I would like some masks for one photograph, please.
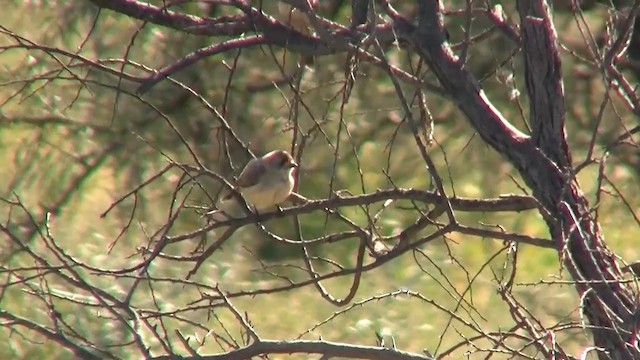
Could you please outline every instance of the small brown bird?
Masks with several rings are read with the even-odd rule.
[[[298,32],[307,36],[315,36],[315,32],[308,15],[302,11],[290,5],[280,1],[278,4],[278,18],[293,29]],[[313,66],[315,62],[314,56],[310,55],[306,55],[301,58],[301,66]],[[318,0],[312,0],[308,2],[312,10],[318,9]]]
[[[288,25],[293,29],[303,34],[308,36],[312,36],[314,32],[310,21],[308,16],[302,11],[290,5],[283,2],[279,2],[278,5],[279,18],[281,19]],[[317,6],[317,0],[313,0],[310,5],[314,10]]]
[[[297,165],[293,158],[287,151],[281,150],[274,150],[259,158],[253,159],[247,164],[239,176],[236,182],[236,189],[242,196],[246,202],[253,210],[258,211],[268,210],[285,201],[291,194],[293,190],[295,182],[293,175],[293,170]],[[235,215],[242,212],[237,200],[231,192],[222,197],[218,206],[219,210],[214,210],[208,214],[212,215],[221,211],[226,215]]]

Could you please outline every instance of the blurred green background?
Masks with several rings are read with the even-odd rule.
[[[119,205],[105,217],[101,217],[111,204],[172,162],[197,164],[177,133],[183,137],[200,162],[231,180],[250,157],[245,150],[222,133],[217,116],[199,99],[169,81],[162,81],[141,99],[133,95],[136,84],[74,62],[67,55],[34,49],[12,48],[0,53],[0,155],[0,188],[5,199],[20,199],[35,219],[42,222],[47,211],[54,213],[49,223],[56,243],[80,262],[103,269],[117,269],[138,263],[137,247],[148,245],[150,236],[160,230],[179,202],[201,207],[210,206],[221,186],[207,177],[176,191],[182,172],[174,168]],[[394,187],[428,189],[432,186],[393,86],[383,70],[361,62],[349,101],[343,105],[346,54],[318,57],[313,68],[305,70],[301,81],[302,104],[296,121],[291,117],[295,95],[279,70],[292,75],[299,57],[280,48],[262,47],[230,52],[205,59],[174,75],[219,111],[238,136],[257,156],[277,148],[292,150],[294,124],[309,134],[303,150],[298,192],[309,198],[324,198],[341,189],[356,194]],[[441,351],[475,333],[432,304],[408,295],[391,296],[359,305],[318,328],[313,326],[341,310],[323,300],[312,285],[292,291],[232,300],[238,309],[246,312],[260,335],[270,339],[306,338],[375,345],[375,333],[395,339],[398,349],[416,352]],[[149,75],[141,67],[121,62],[122,58],[158,70],[197,49],[225,39],[187,35],[95,7],[89,2],[10,1],[10,10],[0,14],[0,46],[16,45],[9,31],[38,44],[62,49],[136,76]],[[515,325],[499,295],[492,271],[502,275],[508,259],[502,241],[453,234],[365,274],[354,302],[401,289],[413,290],[486,331],[507,331]],[[429,93],[425,96],[434,121],[434,144],[428,148],[450,196],[487,197],[522,192],[523,183],[514,169],[477,137],[450,101]],[[567,134],[575,166],[585,158],[600,110],[604,112],[595,147],[597,153],[638,122],[615,97],[601,110],[608,91],[596,67],[586,59],[593,57],[572,14],[558,11],[554,18],[561,41],[567,105]],[[266,274],[260,262],[294,279],[303,279],[299,248],[275,243],[251,226],[243,228],[203,265],[193,280],[232,291],[282,286],[287,282]],[[579,299],[570,283],[550,282],[569,279],[562,271],[556,252],[522,245],[519,249],[515,294],[520,302],[546,326],[578,320]],[[523,85],[523,65],[513,45],[494,29],[468,49],[468,67],[478,76],[489,99],[518,128],[526,132],[527,101]],[[609,186],[599,202],[600,225],[610,247],[625,261],[640,259],[639,227],[622,199]],[[105,346],[130,340],[123,327],[89,309],[67,301],[56,301],[65,320],[79,332]],[[621,146],[611,150],[605,173],[637,213],[640,159],[637,148]],[[140,308],[153,308],[149,294],[152,288],[163,312],[181,309],[200,297],[194,285],[159,280],[141,285],[132,302]],[[499,223],[507,231],[548,238],[546,225],[534,211],[513,214],[457,213],[462,224],[492,228]],[[0,358],[71,358],[71,354],[35,335],[21,336],[1,327]],[[16,286],[6,287],[0,308],[48,324],[47,307],[33,294],[39,283],[30,292]],[[15,206],[1,203],[2,221],[42,256],[50,256],[43,240],[29,228],[26,214]],[[415,220],[417,212],[400,201],[384,212],[378,224],[381,235],[393,235]],[[223,323],[237,337],[240,330],[231,314],[221,309],[208,314],[204,309],[189,309],[179,313],[218,333]],[[302,234],[308,239],[349,229],[319,212],[300,217]],[[349,267],[355,263],[357,241],[316,246],[311,251]],[[193,264],[157,258],[149,270],[151,277],[183,280]],[[89,282],[121,298],[133,280],[81,271]],[[3,269],[33,266],[33,261],[4,237],[1,250]],[[205,223],[197,210],[184,208],[169,234],[194,231]],[[588,334],[577,328],[558,332],[558,338],[574,355],[589,344]],[[579,181],[594,207],[599,166],[593,165],[580,172]],[[340,208],[340,213],[363,227],[381,204],[365,207]],[[598,6],[583,15],[591,33],[603,32],[608,8]],[[395,46],[385,50],[390,62],[405,69],[415,68],[418,60]],[[453,45],[464,41],[465,16],[450,14],[446,19]],[[288,239],[296,236],[291,218],[266,223],[271,231]],[[339,10],[322,5],[319,13],[347,25],[351,10],[347,3]],[[166,326],[206,339],[206,330],[167,317]],[[492,348],[485,342],[461,347],[451,358],[485,356],[478,348]],[[325,283],[335,297],[345,296],[352,279],[343,277]],[[189,1],[172,9],[206,17],[211,8]],[[165,251],[174,255],[186,255],[197,246],[197,239],[169,246]],[[473,21],[472,34],[485,33],[490,23],[482,16]],[[204,354],[223,351],[211,337],[200,350]],[[463,294],[468,303],[459,308],[451,293]],[[145,330],[141,331],[154,352],[160,348]],[[464,9],[464,1],[449,1],[446,9]],[[47,287],[75,292],[52,279]],[[110,349],[126,359],[131,351],[124,347]],[[518,22],[512,8],[503,4],[510,21]],[[403,83],[403,89],[410,99],[416,88]],[[111,254],[107,247],[126,228]],[[275,12],[275,2],[264,5],[266,12]],[[435,84],[432,74],[423,76]]]

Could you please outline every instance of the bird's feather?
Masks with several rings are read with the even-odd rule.
[[[236,182],[236,186],[240,188],[245,188],[253,186],[257,184],[260,180],[262,175],[265,171],[265,165],[257,159],[252,159],[245,167],[239,176]]]

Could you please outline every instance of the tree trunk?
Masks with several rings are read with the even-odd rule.
[[[419,9],[419,23],[417,27],[399,16],[395,18],[395,27],[399,37],[413,47],[430,67],[448,93],[484,141],[508,159],[518,171],[546,213],[542,214],[554,239],[560,258],[573,278],[581,300],[582,311],[589,322],[595,345],[606,350],[598,352],[601,359],[640,359],[639,338],[640,314],[637,295],[621,281],[621,273],[614,256],[607,248],[591,209],[574,176],[569,149],[565,137],[565,114],[561,64],[555,31],[548,6],[544,0],[518,0],[518,10],[521,18],[520,39],[526,66],[526,82],[530,105],[531,136],[524,134],[511,125],[488,100],[473,75],[465,69],[448,46],[441,16],[440,2],[436,0],[417,1]]]

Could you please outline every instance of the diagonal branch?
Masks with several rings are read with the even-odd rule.
[[[640,349],[634,346],[640,336],[640,310],[637,306],[637,294],[619,281],[621,275],[614,255],[608,250],[600,233],[600,227],[593,217],[587,200],[566,166],[570,161],[568,149],[564,140],[563,115],[558,105],[543,104],[532,116],[537,116],[538,126],[544,128],[536,130],[534,141],[513,127],[488,100],[473,75],[461,65],[446,41],[440,1],[434,0],[418,1],[419,25],[415,26],[402,17],[387,4],[386,11],[394,20],[394,26],[400,38],[412,46],[429,66],[483,140],[508,159],[519,172],[532,191],[534,196],[551,216],[545,218],[561,258],[574,279],[582,281],[575,286],[584,299],[584,311],[593,328],[596,345],[615,353],[613,358],[640,358]],[[546,92],[560,96],[562,87],[559,77],[559,65],[555,56],[549,58],[537,57],[531,64],[548,70],[543,75],[549,77],[545,82],[527,85],[543,87],[529,90],[533,96]],[[555,48],[553,28],[549,19],[545,25],[529,30],[527,41]],[[541,121],[542,113],[550,109],[554,119]],[[539,9],[546,9],[546,3],[541,0],[535,5]],[[535,47],[529,44],[529,49],[533,52]],[[544,16],[551,18],[546,11]],[[542,64],[545,60],[552,63]]]
[[[236,39],[232,39],[201,48],[185,56],[174,63],[159,70],[150,77],[145,80],[137,90],[138,94],[143,94],[156,84],[172,74],[184,69],[202,59],[206,57],[211,56],[236,49],[240,49],[260,45],[269,45],[263,36],[259,35],[257,36],[249,36]]]
[[[6,326],[9,325],[19,325],[37,333],[43,336],[49,340],[59,344],[71,352],[80,359],[89,359],[94,360],[103,359],[105,353],[102,353],[103,356],[99,356],[92,353],[86,349],[72,342],[61,333],[53,331],[43,326],[20,317],[9,312],[0,309],[0,319],[7,321],[0,325]]]

